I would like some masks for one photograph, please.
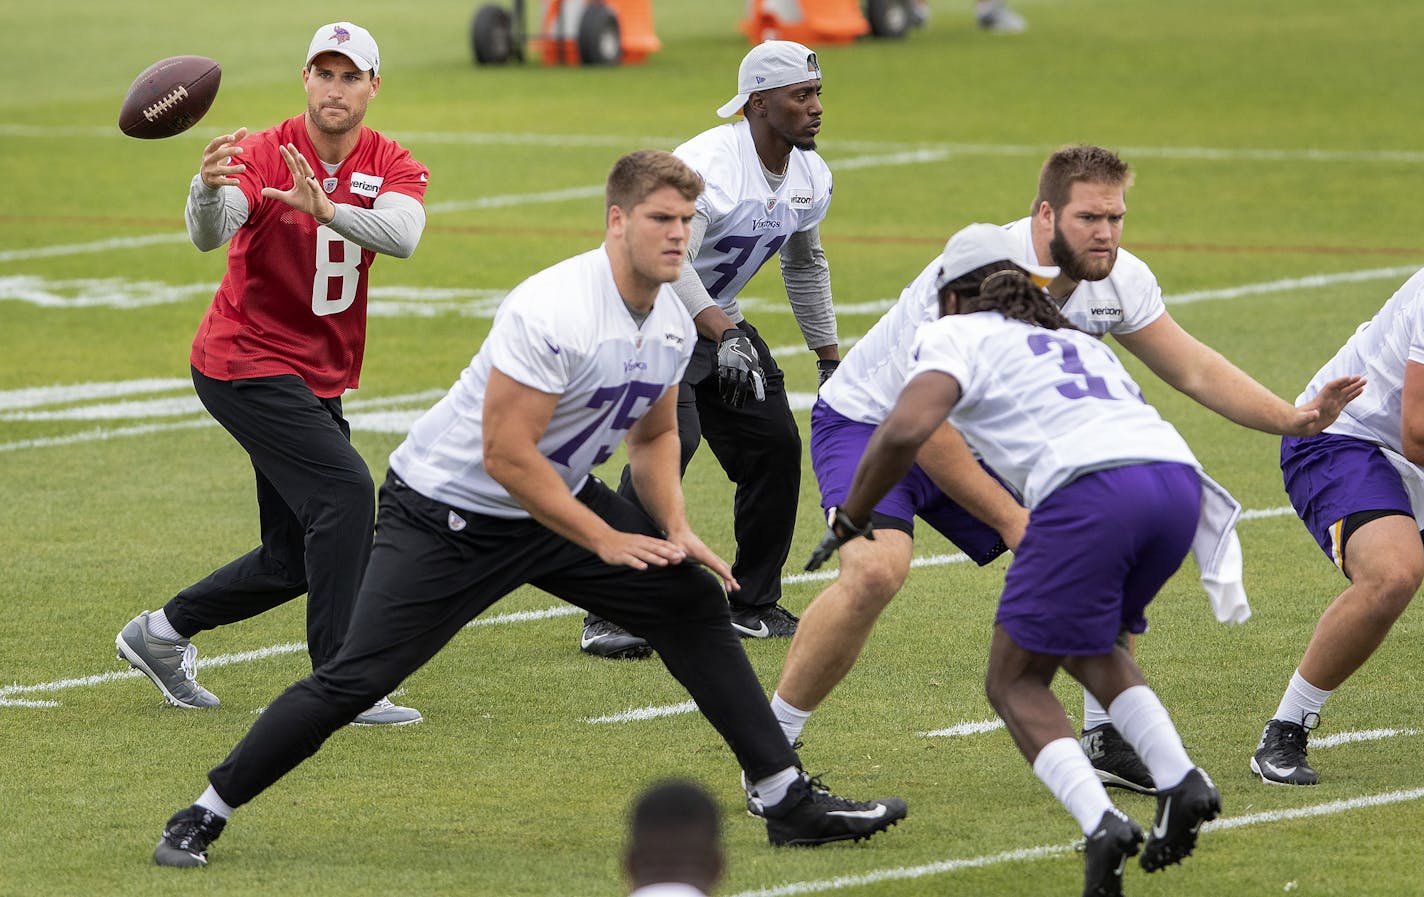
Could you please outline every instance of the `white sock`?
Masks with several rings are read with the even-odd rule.
[[[771,702],[771,708],[787,739],[788,743],[794,745],[804,728],[811,715],[811,711],[803,711],[787,703],[778,693],[774,693]]]
[[[1053,740],[1040,751],[1033,764],[1033,771],[1077,821],[1085,835],[1090,835],[1096,828],[1104,812],[1112,809],[1113,805],[1089,760],[1076,739],[1065,737]]]
[[[1297,669],[1293,674],[1273,719],[1300,724],[1312,713],[1318,717],[1320,710],[1333,692],[1317,688],[1304,680]]]
[[[795,767],[787,767],[781,771],[753,783],[753,789],[764,806],[773,807],[783,801],[791,784],[799,778],[801,774]]]
[[[236,809],[225,802],[217,793],[211,784],[195,802],[196,805],[209,810],[224,819],[230,818]]]
[[[1137,753],[1152,776],[1159,790],[1172,787],[1179,783],[1195,766],[1188,756],[1166,709],[1154,692],[1146,684],[1125,689],[1112,703],[1110,709],[1112,722],[1124,739]]]
[[[1088,731],[1101,725],[1111,723],[1111,718],[1108,712],[1094,696],[1085,689],[1083,706],[1084,712],[1082,727],[1083,731]]]
[[[148,614],[148,628],[150,633],[160,638],[172,641],[186,640],[184,636],[177,632],[168,620],[163,609]]]

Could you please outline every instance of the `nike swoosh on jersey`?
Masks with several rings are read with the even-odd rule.
[[[1165,838],[1167,833],[1167,828],[1166,823],[1170,813],[1173,796],[1167,796],[1160,813],[1151,830],[1151,834],[1153,838],[1160,840]]]
[[[831,816],[837,816],[849,818],[870,819],[877,819],[881,818],[886,814],[887,810],[886,806],[882,804],[878,804],[872,809],[849,811],[828,811],[826,815]]]
[[[556,355],[560,353],[561,349],[555,345],[546,338],[544,338],[544,341],[550,350]]]
[[[769,628],[764,620],[758,620],[758,628],[749,628],[733,621],[733,627],[739,631],[751,637],[760,638],[766,638],[770,636],[770,632]]]

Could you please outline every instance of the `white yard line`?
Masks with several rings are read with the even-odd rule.
[[[950,874],[960,871],[1049,858],[1076,852],[1076,843],[1031,847],[960,859],[949,859],[913,866],[890,867],[856,875],[842,875],[827,879],[795,882],[737,893],[729,897],[787,897],[867,886],[887,881],[913,880]],[[1222,832],[1234,829],[1338,814],[1424,799],[1424,788],[1395,791],[1285,810],[1264,812],[1219,819],[1202,825],[1203,833]]]

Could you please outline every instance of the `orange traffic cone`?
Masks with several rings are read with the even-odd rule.
[[[847,43],[870,31],[870,26],[861,11],[859,0],[749,0],[748,16],[739,26],[753,45],[771,39],[790,40],[810,45],[829,43]]]
[[[651,53],[662,48],[653,28],[651,0],[545,0],[540,34],[531,41],[534,50],[546,64],[586,64],[603,65],[641,62]]]

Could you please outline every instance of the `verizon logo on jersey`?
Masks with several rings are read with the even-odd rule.
[[[809,208],[813,203],[813,195],[810,190],[798,189],[792,189],[789,193],[789,204],[794,208]]]
[[[1096,317],[1105,317],[1120,318],[1123,313],[1121,308],[1111,307],[1089,307],[1090,314]]]
[[[350,180],[350,186],[351,192],[372,198],[376,197],[383,182],[382,177],[359,173],[353,173]]]

